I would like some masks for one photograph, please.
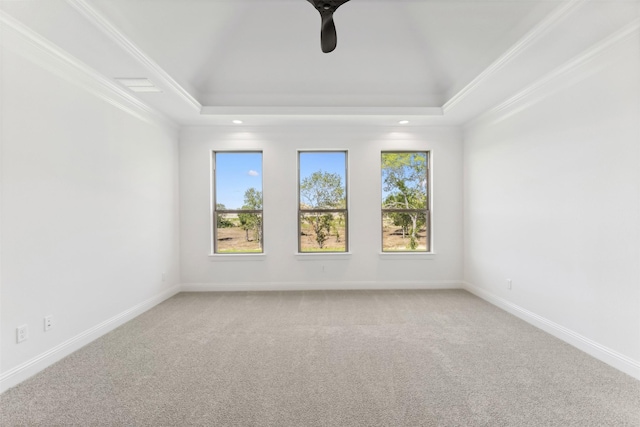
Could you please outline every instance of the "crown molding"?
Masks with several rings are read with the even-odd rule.
[[[472,127],[480,123],[486,122],[492,119],[501,120],[526,107],[556,92],[551,86],[558,80],[568,76],[580,68],[595,61],[601,66],[606,65],[607,61],[602,61],[601,57],[611,51],[617,45],[635,37],[640,37],[640,19],[637,18],[626,26],[607,37],[531,84],[516,94],[465,124],[466,128]],[[519,104],[521,108],[516,108]]]
[[[571,0],[555,9],[515,44],[504,53],[468,84],[445,103],[442,108],[444,113],[446,114],[466,98],[479,86],[486,80],[494,75],[502,68],[524,52],[527,48],[544,35],[554,26],[585,3],[588,0]]]
[[[5,30],[3,46],[14,49],[20,55],[28,58],[49,71],[62,77],[74,84],[80,86],[102,100],[131,115],[143,121],[166,127],[176,132],[179,128],[175,122],[163,114],[145,104],[122,87],[57,46],[5,12],[0,9],[0,22]]]
[[[177,124],[166,116],[142,102],[110,79],[105,77],[90,67],[26,26],[3,11],[0,11],[0,20],[4,29],[8,29],[15,36],[13,44],[23,44],[15,46],[18,53],[33,60],[47,70],[63,76],[73,83],[82,87],[101,99],[129,114],[141,120],[169,127],[174,130],[178,129]],[[5,46],[12,47],[8,32],[5,38]]]
[[[138,47],[134,43],[99,12],[84,0],[66,0],[67,3],[75,9],[125,51],[128,53],[155,76],[159,77],[163,84],[174,92],[179,96],[189,105],[200,113],[202,107],[201,103],[183,87],[176,81],[161,67],[152,59]]]

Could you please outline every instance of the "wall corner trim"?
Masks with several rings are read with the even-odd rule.
[[[636,18],[628,24],[551,71],[496,106],[487,110],[463,125],[467,128],[487,122],[494,123],[517,112],[522,109],[530,106],[554,93],[559,90],[552,84],[559,80],[567,81],[573,73],[588,64],[596,63],[592,70],[607,65],[606,55],[613,51],[615,47],[624,42],[631,41],[638,37],[640,29],[640,18]],[[571,81],[576,82],[577,78]]]
[[[106,77],[57,45],[53,43],[7,13],[0,9],[0,25],[7,30],[4,36],[4,46],[11,49],[50,72],[56,74],[124,112],[140,120],[167,128],[178,133],[180,126],[172,119],[141,101],[111,79]]]
[[[110,21],[84,0],[66,0],[66,2],[80,13],[93,25],[100,30],[125,51],[138,61],[139,63],[152,73],[160,78],[164,84],[171,89],[196,111],[200,112],[202,108],[200,102],[178,83],[161,67],[110,22]]]
[[[529,47],[536,41],[548,32],[551,28],[576,10],[585,3],[585,0],[571,0],[560,5],[517,42],[462,89],[451,97],[442,107],[445,114],[450,111],[470,94],[488,78],[525,51]]]
[[[595,358],[639,380],[640,380],[640,361],[634,360],[550,320],[536,314],[468,282],[463,281],[462,286],[465,290],[521,319],[534,326],[556,337]]]
[[[0,393],[1,393],[25,380],[98,338],[102,336],[180,292],[182,287],[176,285],[110,318],[99,324],[94,326],[37,356],[1,374],[0,375]]]

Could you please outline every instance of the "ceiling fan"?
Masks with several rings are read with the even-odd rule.
[[[350,0],[308,0],[319,12],[321,16],[321,48],[324,53],[328,53],[334,50],[337,44],[337,37],[335,25],[333,19],[334,12],[343,4]]]

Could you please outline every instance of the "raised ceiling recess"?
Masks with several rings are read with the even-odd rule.
[[[601,41],[638,24],[638,0],[587,1],[583,0],[356,0],[294,0],[82,0],[0,1],[3,46],[16,45],[18,53],[28,55],[27,46],[47,51],[36,58],[43,61],[59,60],[94,79],[102,87],[117,92],[115,100],[127,99],[166,116],[179,125],[228,125],[235,119],[250,123],[324,122],[382,124],[410,120],[411,126],[461,124],[502,103],[529,87],[535,89],[537,84],[565,69]],[[318,49],[318,12],[322,18],[321,42],[322,50]],[[340,47],[336,48],[336,25],[340,36]],[[12,43],[17,38],[24,39],[22,44]],[[145,79],[126,84],[132,78]],[[332,21],[337,9],[338,23]]]

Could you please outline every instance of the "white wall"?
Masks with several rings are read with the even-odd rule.
[[[98,94],[100,90],[90,78],[58,63],[43,51],[22,51],[29,59],[15,53],[6,39],[1,54],[1,217],[1,384],[3,389],[16,383],[133,315],[176,292],[179,278],[178,235],[178,164],[177,131],[129,114]],[[28,323],[29,340],[16,344],[16,327]],[[44,333],[42,320],[45,315],[54,315],[54,328]]]
[[[462,232],[461,141],[459,131],[452,128],[399,128],[332,126],[323,127],[305,126],[282,127],[188,128],[182,132],[180,146],[181,239],[181,266],[183,289],[289,289],[405,287],[454,287],[459,285],[462,273]],[[265,255],[244,257],[242,263],[228,256],[210,257],[210,154],[212,150],[231,150],[263,150],[264,235]],[[393,150],[431,150],[433,158],[434,256],[403,256],[381,255],[380,206],[380,151]],[[297,255],[297,149],[332,149],[349,150],[350,255]]]
[[[467,128],[464,138],[464,276],[469,289],[541,326],[592,354],[640,378],[640,38],[637,27],[634,31],[589,51],[562,72],[558,72],[533,90],[524,92]],[[507,289],[506,278],[513,280],[512,290]]]
[[[411,288],[457,287],[463,278],[468,289],[540,326],[635,376],[640,368],[640,80],[639,49],[637,31],[555,75],[468,126],[464,134],[457,128],[357,126],[290,126],[184,128],[178,148],[176,131],[157,123],[157,117],[105,92],[92,78],[59,64],[28,41],[16,49],[5,49],[6,40],[0,39],[0,177],[0,391],[179,290],[179,282],[185,290],[258,289]],[[245,257],[210,257],[210,151],[243,149],[264,151],[265,255]],[[350,255],[296,255],[296,149],[337,149],[349,151]],[[430,150],[433,156],[434,255],[380,255],[380,150]],[[24,343],[15,343],[15,327],[28,323],[31,337]],[[54,315],[55,327],[44,333],[43,316]],[[535,64],[553,66],[532,54]],[[590,35],[574,28],[564,34]],[[506,290],[506,278],[513,279],[513,289]]]

